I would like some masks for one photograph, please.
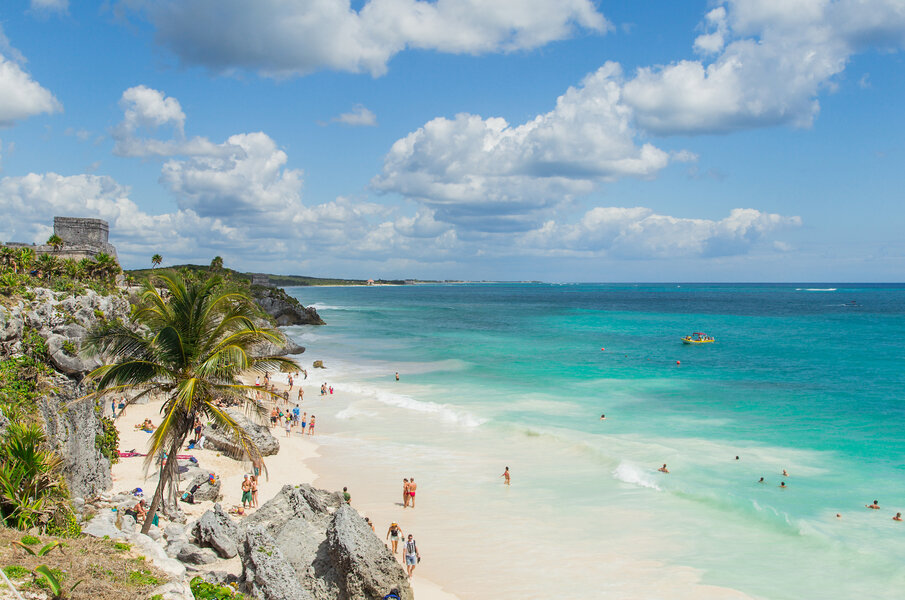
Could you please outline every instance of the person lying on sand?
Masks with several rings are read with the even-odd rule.
[[[145,419],[141,424],[137,424],[133,427],[137,430],[141,430],[147,432],[152,432],[157,428],[150,419]]]

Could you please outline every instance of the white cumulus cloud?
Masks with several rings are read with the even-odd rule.
[[[377,119],[374,113],[362,105],[357,105],[349,112],[340,114],[339,116],[332,119],[332,121],[351,126],[377,126]]]
[[[121,5],[142,12],[155,27],[157,41],[170,49],[184,62],[204,65],[216,70],[251,69],[267,75],[282,76],[305,74],[324,69],[381,75],[394,55],[409,47],[449,53],[479,54],[532,49],[573,35],[576,30],[604,31],[609,25],[591,0],[375,0],[366,0],[360,10],[352,9],[349,0],[256,0],[121,0]]]
[[[19,120],[44,113],[54,113],[62,110],[62,105],[48,90],[32,79],[24,68],[25,59],[9,42],[0,25],[0,127],[9,127]]]
[[[555,109],[514,127],[502,119],[460,113],[453,119],[437,118],[394,143],[386,157],[382,174],[373,180],[373,186],[379,190],[398,193],[416,200],[431,209],[439,220],[481,231],[527,230],[533,228],[546,212],[577,196],[589,193],[598,182],[627,177],[650,177],[670,163],[669,154],[648,143],[638,146],[630,120],[632,111],[621,102],[621,70],[616,63],[608,63],[557,99]]]

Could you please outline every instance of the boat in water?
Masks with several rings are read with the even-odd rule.
[[[682,343],[692,345],[695,344],[703,344],[712,343],[715,341],[713,337],[701,332],[695,332],[690,335],[688,335],[682,338]]]

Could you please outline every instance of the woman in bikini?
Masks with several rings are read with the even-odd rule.
[[[390,540],[393,554],[397,554],[397,548],[399,540],[403,537],[402,531],[397,522],[392,522],[388,530],[386,538]]]
[[[417,486],[415,482],[413,476],[409,480],[409,492],[411,507],[414,508],[415,506],[415,497]]]
[[[313,435],[314,430],[315,426],[315,417],[316,416],[312,415],[308,428],[308,433],[309,435]]]

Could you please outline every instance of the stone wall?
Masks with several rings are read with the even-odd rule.
[[[85,245],[103,247],[108,244],[109,234],[109,226],[106,221],[98,219],[67,217],[54,216],[54,233],[64,240],[66,245]]]

